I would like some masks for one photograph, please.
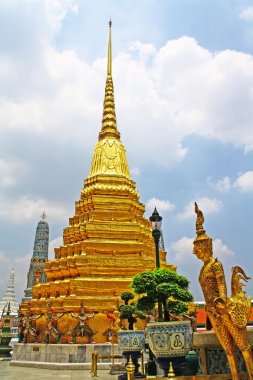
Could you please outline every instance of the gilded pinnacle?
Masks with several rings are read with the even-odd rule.
[[[107,77],[105,91],[104,106],[103,110],[102,129],[99,135],[99,140],[107,139],[111,139],[113,138],[119,140],[120,138],[120,134],[117,129],[117,125],[115,109],[114,96],[114,91],[112,77],[112,57],[111,34],[111,27],[112,23],[110,19],[109,26],[109,35],[108,48],[107,71]]]
[[[109,24],[109,33],[108,50],[108,58],[107,75],[110,76],[111,76],[112,72],[111,73],[112,64],[111,66],[112,60],[112,56],[111,39],[111,29],[112,23],[110,19]]]

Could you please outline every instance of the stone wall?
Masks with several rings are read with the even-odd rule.
[[[230,371],[226,356],[218,340],[214,331],[205,331],[201,332],[195,332],[194,334],[193,347],[197,352],[199,356],[199,374],[207,375],[222,374],[229,373]],[[246,371],[245,365],[241,354],[239,350],[235,348],[238,366],[240,373],[245,373]],[[249,343],[253,349],[253,328],[248,326],[248,333]]]

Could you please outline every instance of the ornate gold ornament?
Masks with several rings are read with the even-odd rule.
[[[250,311],[251,297],[246,298],[242,288],[244,285],[241,280],[246,281],[249,279],[241,267],[237,266],[232,268],[231,287],[231,297],[227,298],[227,290],[223,267],[218,260],[213,258],[212,245],[212,239],[206,234],[203,227],[204,217],[202,212],[195,202],[195,211],[197,215],[196,226],[196,232],[197,236],[194,241],[194,254],[204,263],[199,276],[199,280],[204,296],[206,304],[207,322],[207,330],[213,328],[227,356],[230,367],[233,380],[239,380],[239,376],[236,358],[234,351],[234,342],[238,347],[242,353],[246,366],[249,380],[253,380],[252,371],[252,362],[251,349],[248,341],[247,330],[247,323]]]

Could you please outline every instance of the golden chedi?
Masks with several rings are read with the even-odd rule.
[[[95,316],[89,322],[89,326],[98,332],[94,336],[94,342],[104,342],[108,339],[102,334],[110,327],[111,321],[107,314],[117,310],[120,300],[119,295],[123,292],[129,290],[129,285],[134,275],[148,269],[153,270],[155,266],[155,250],[149,221],[143,217],[145,209],[143,204],[139,200],[139,196],[135,183],[131,178],[127,162],[125,147],[120,140],[120,134],[117,128],[114,99],[114,93],[112,77],[111,26],[111,21],[109,26],[108,64],[103,113],[102,126],[98,141],[95,147],[89,175],[85,182],[80,197],[75,206],[75,215],[69,219],[69,226],[64,229],[63,234],[64,245],[55,249],[55,260],[46,262],[45,271],[48,282],[39,284],[32,288],[32,300],[22,304],[21,308],[24,313],[28,307],[35,316],[47,312],[49,302],[51,310],[57,315],[65,312],[64,316],[58,321],[58,329],[63,331],[61,342],[70,342],[71,337],[67,333],[76,325],[76,320],[72,318],[71,313],[78,315],[82,305],[88,314],[95,312]],[[160,251],[161,265],[174,269],[174,266],[166,264],[166,255],[165,251]],[[42,316],[37,322],[43,338],[43,329],[45,329],[45,320]],[[77,337],[77,343],[88,341],[86,337]]]

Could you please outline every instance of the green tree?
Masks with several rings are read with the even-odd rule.
[[[162,304],[164,321],[170,321],[170,314],[181,315],[187,313],[188,309],[187,303],[193,301],[193,296],[189,290],[189,280],[185,277],[180,275],[176,272],[165,268],[158,268],[153,271],[145,271],[142,273],[135,276],[132,281],[131,286],[135,294],[141,295],[136,304],[137,309],[143,311],[147,312],[152,310],[158,302]]]
[[[132,302],[130,305],[129,302],[130,300],[134,299],[134,294],[130,292],[125,292],[121,294],[121,298],[125,303],[125,304],[118,307],[118,309],[120,313],[120,319],[127,319],[129,324],[129,330],[133,330],[134,326],[134,322],[135,324],[138,318],[142,319],[146,319],[146,314],[142,311],[138,310],[137,306],[135,302]]]

